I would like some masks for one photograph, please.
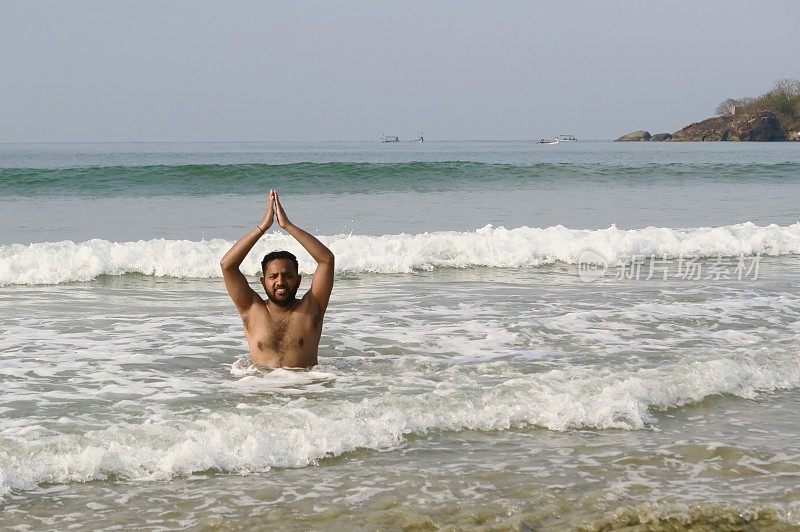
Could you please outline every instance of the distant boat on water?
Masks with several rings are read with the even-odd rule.
[[[557,144],[561,141],[558,139],[545,139],[543,138],[538,141],[539,144]]]
[[[579,140],[573,135],[558,135],[557,137],[556,135],[556,140],[561,141],[573,142]]]
[[[381,133],[380,136],[380,140],[382,143],[386,143],[399,142],[400,140],[398,136],[388,135],[388,136]]]
[[[417,142],[421,143],[424,142],[423,132],[420,132],[419,138],[408,141],[410,142]]]

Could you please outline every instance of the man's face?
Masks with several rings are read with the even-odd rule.
[[[274,303],[282,306],[293,302],[300,285],[301,277],[295,270],[294,265],[289,259],[274,259],[269,262],[261,280],[269,299]]]

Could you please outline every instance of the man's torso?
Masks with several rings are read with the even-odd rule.
[[[317,354],[322,328],[323,315],[307,293],[304,298],[298,301],[294,308],[288,312],[270,312],[266,303],[262,300],[251,308],[243,319],[245,334],[253,363],[273,367],[311,367],[317,363]]]

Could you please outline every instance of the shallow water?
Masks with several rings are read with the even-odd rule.
[[[618,212],[615,185],[604,194],[600,177],[549,179],[555,189],[543,209],[563,215],[565,227],[547,229],[533,186],[519,190],[501,181],[492,194],[461,190],[457,172],[439,191],[286,195],[285,204],[304,205],[293,220],[321,227],[322,238],[338,251],[335,287],[320,346],[320,365],[310,371],[269,370],[249,365],[239,320],[215,271],[215,261],[250,218],[252,209],[222,216],[228,201],[257,204],[260,200],[239,192],[155,197],[155,202],[129,190],[120,196],[99,196],[105,202],[127,202],[142,224],[117,227],[111,210],[72,216],[55,239],[38,226],[26,231],[5,223],[0,247],[0,527],[13,528],[230,528],[365,529],[439,526],[478,529],[800,527],[800,227],[785,191],[797,186],[792,165],[777,164],[774,176],[718,178],[705,170],[729,157],[738,164],[753,158],[761,172],[777,161],[796,161],[792,148],[667,146],[668,158],[693,167],[698,175],[675,182],[653,174],[644,181],[620,177],[631,198],[653,206],[652,188],[695,199],[687,213],[654,214],[665,222],[645,231],[650,219],[630,208],[630,232],[603,225],[607,212]],[[49,165],[73,159],[84,165],[223,158],[227,163],[381,159],[376,148],[353,154],[340,145],[266,149],[54,149],[43,154]],[[646,154],[600,142],[562,152],[565,163],[587,166],[597,159],[610,168],[643,165]],[[438,156],[480,162],[505,159],[516,165],[530,154],[518,145],[449,145]],[[181,217],[205,204],[220,221],[205,221],[209,239],[181,242],[157,228],[179,219],[176,233],[192,231],[193,220]],[[2,199],[23,213],[59,200],[46,189]],[[667,278],[630,275],[624,259],[634,253],[643,261],[643,273],[653,255],[669,266]],[[587,283],[580,250],[595,249],[609,260],[604,275]],[[343,234],[323,221],[361,210],[357,224],[384,229]],[[699,255],[700,279],[678,275],[680,257]],[[509,231],[484,228],[511,198]],[[65,195],[79,211],[96,200],[80,191]],[[73,246],[55,243],[63,237],[80,244],[84,233],[104,240]],[[487,209],[470,210],[466,194],[482,197]],[[579,194],[595,207],[589,213],[575,214]],[[748,197],[754,189],[770,190],[775,200]],[[266,236],[266,247],[288,243],[283,235]],[[733,274],[737,261],[758,269]],[[342,207],[315,213],[314,204]],[[443,203],[426,217],[428,201]],[[733,255],[721,275],[721,256]],[[415,200],[396,205],[395,198],[405,195]],[[773,228],[755,219],[779,219]]]

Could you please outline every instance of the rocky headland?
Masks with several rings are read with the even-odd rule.
[[[774,88],[758,98],[727,99],[718,106],[716,116],[698,122],[692,123],[673,133],[662,133],[651,135],[648,131],[640,130],[620,136],[616,141],[746,141],[761,142],[784,141],[800,141],[800,80],[781,80],[775,84]]]

